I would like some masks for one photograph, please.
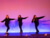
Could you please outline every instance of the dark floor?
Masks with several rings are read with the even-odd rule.
[[[9,33],[8,36],[4,36],[7,34],[3,33],[0,33],[0,38],[50,38],[50,33],[48,32],[40,32],[39,34],[33,33]]]

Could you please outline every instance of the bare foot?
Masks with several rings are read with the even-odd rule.
[[[8,34],[7,34],[3,36],[8,36]]]
[[[8,33],[7,31],[6,33]]]

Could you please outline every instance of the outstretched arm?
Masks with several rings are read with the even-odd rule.
[[[16,19],[11,19],[10,17],[10,20],[14,20]]]
[[[3,22],[5,21],[5,19],[2,21],[0,22]]]
[[[33,23],[33,18],[31,22]]]
[[[27,17],[23,18],[21,19],[24,19],[29,18]]]
[[[36,19],[32,19],[32,24],[35,20]]]
[[[41,19],[45,17],[46,16],[41,16],[43,17],[38,17],[38,19]]]

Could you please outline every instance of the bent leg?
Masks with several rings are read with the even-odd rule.
[[[6,25],[7,29],[6,32],[8,32],[10,28],[9,25]]]

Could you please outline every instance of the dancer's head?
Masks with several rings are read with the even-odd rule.
[[[19,15],[18,18],[21,18],[21,15]]]
[[[38,16],[34,15],[33,18],[36,18]]]
[[[9,18],[8,14],[7,16],[6,14],[6,18]]]

